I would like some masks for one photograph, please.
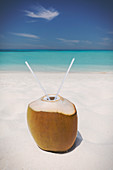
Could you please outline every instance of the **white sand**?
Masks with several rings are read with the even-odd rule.
[[[38,147],[31,136],[27,126],[26,118],[26,114],[27,104],[43,96],[43,93],[38,86],[30,73],[6,72],[0,72],[0,170],[76,170],[113,170],[113,73],[70,73],[67,78],[61,91],[60,95],[70,100],[76,105],[78,112],[79,123],[78,128],[78,134],[77,139],[73,148],[71,151],[64,154],[58,154],[44,151],[38,148]],[[65,73],[38,73],[38,76],[48,93],[56,93],[63,77]]]

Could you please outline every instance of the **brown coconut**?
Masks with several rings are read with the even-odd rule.
[[[50,99],[50,102],[45,95],[44,97],[32,102],[28,105],[27,118],[29,128],[34,139],[40,148],[44,150],[56,152],[64,152],[70,149],[73,145],[75,141],[77,133],[77,111],[74,104],[72,103],[68,100],[58,95],[56,101],[55,99],[55,95],[49,95]]]

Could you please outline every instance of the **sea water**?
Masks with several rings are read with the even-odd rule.
[[[84,50],[78,51],[68,50],[64,51],[56,50],[14,50],[10,51],[0,51],[0,71],[28,71],[28,69],[25,64],[25,61],[27,61],[30,65],[34,71],[43,72],[65,72],[67,69],[73,57],[74,59],[75,57],[75,61],[71,69],[71,72],[108,72],[113,71],[113,51],[103,51],[89,50],[82,51]]]

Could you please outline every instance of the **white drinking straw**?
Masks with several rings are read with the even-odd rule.
[[[31,72],[33,76],[36,80],[38,83],[40,87],[43,91],[47,97],[49,101],[50,99],[48,95],[47,95],[46,91],[43,87],[39,80],[34,73],[27,61],[25,61],[25,63]]]
[[[66,78],[70,70],[73,63],[75,59],[74,57],[71,62],[65,75],[63,80],[62,81],[60,86],[55,97],[55,99],[56,99],[61,89]]]

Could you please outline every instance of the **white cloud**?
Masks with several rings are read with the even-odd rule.
[[[59,40],[65,43],[81,43],[88,44],[92,44],[92,42],[88,40],[69,40],[62,38],[56,38]]]
[[[105,46],[107,46],[111,44],[113,42],[111,38],[107,37],[101,38],[101,41],[99,42],[97,42],[97,44]]]
[[[109,32],[107,33],[109,34],[113,34],[113,31]]]
[[[107,37],[105,37],[101,39],[104,41],[109,41],[111,39]]]
[[[38,21],[34,20],[30,20],[32,21],[28,20],[30,21],[26,21],[26,23],[34,23]]]
[[[39,44],[41,45],[37,44],[32,44],[26,43],[22,45],[29,48],[36,48],[34,49],[43,48],[48,48],[48,46],[44,45]]]
[[[97,44],[107,46],[110,44],[105,41],[103,42],[97,42]]]
[[[38,39],[40,38],[36,35],[23,33],[10,33],[17,36],[18,36],[30,38]]]
[[[59,13],[57,10],[56,10],[52,8],[50,9],[45,9],[44,7],[40,6],[36,8],[35,11],[36,12],[25,10],[26,16],[33,18],[42,18],[47,20],[51,20],[60,14]]]
[[[1,34],[0,33],[0,37],[1,39],[5,38],[5,36]]]
[[[82,40],[81,42],[88,44],[92,44],[92,41],[86,40]]]
[[[69,40],[61,38],[55,38],[63,42],[68,43],[79,43],[81,41],[77,40]]]
[[[97,42],[97,44],[103,45],[107,45],[111,43],[112,41],[112,39],[108,37],[104,37],[103,39],[102,37],[100,42]]]

